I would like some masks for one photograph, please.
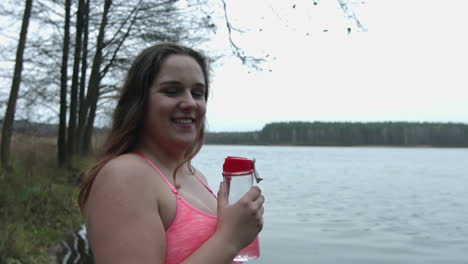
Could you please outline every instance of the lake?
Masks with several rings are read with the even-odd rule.
[[[261,257],[252,263],[264,264],[289,263],[319,263],[324,264],[347,263],[371,264],[380,263],[445,263],[468,263],[468,149],[430,148],[343,147],[284,147],[262,146],[226,146],[206,145],[192,163],[205,174],[210,184],[216,191],[221,177],[222,165],[225,157],[229,155],[256,158],[256,164],[259,174],[264,180],[259,184],[266,198],[263,230],[260,236]]]
[[[468,149],[444,148],[339,147],[228,146],[206,145],[192,163],[204,173],[215,192],[222,178],[221,174],[224,158],[229,155],[256,158],[256,165],[261,178],[265,178],[260,184],[266,199],[263,230],[260,236],[261,257],[249,263],[255,264],[310,263],[331,264],[340,263],[375,264],[417,263],[464,264],[468,262]],[[67,259],[73,259],[66,252]],[[83,242],[81,247],[88,247]]]

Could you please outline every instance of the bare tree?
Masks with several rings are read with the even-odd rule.
[[[78,114],[77,127],[75,133],[77,136],[76,146],[73,151],[74,153],[78,151],[78,140],[83,133],[84,122],[85,118],[85,106],[84,101],[85,103],[86,83],[86,79],[88,52],[89,14],[90,0],[86,0],[86,3],[84,7],[83,14],[83,48],[82,46],[83,52],[81,64],[81,74],[79,90],[78,110]]]
[[[78,84],[80,71],[81,55],[82,45],[83,25],[85,20],[84,15],[86,6],[85,0],[79,0],[78,7],[78,11],[76,17],[75,47],[72,80],[70,92],[70,99],[69,118],[68,127],[67,150],[67,155],[68,159],[72,158],[77,147],[76,143],[77,131],[77,119],[78,91]]]
[[[25,7],[19,41],[17,51],[15,63],[15,67],[9,99],[2,130],[2,138],[1,153],[2,167],[7,168],[9,167],[10,149],[13,124],[15,113],[16,104],[19,90],[21,82],[21,78],[23,66],[23,56],[25,48],[28,28],[31,14],[32,6],[32,0],[26,0]]]
[[[99,96],[99,87],[101,79],[100,72],[102,61],[102,56],[104,45],[104,36],[106,28],[108,17],[109,10],[111,6],[112,2],[111,0],[105,0],[104,6],[104,10],[102,16],[93,62],[90,78],[88,84],[88,91],[87,96],[84,102],[84,107],[87,119],[85,124],[83,127],[85,128],[83,136],[84,136],[84,142],[82,150],[83,153],[87,153],[90,147],[92,131],[93,129],[96,110],[97,103]]]
[[[64,36],[62,54],[61,76],[60,95],[60,105],[59,124],[59,128],[57,141],[58,151],[58,164],[61,168],[67,160],[66,133],[66,124],[67,104],[66,95],[67,97],[68,63],[68,59],[70,36],[70,18],[71,0],[65,0],[65,15],[64,32]]]

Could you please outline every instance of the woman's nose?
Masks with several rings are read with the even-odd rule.
[[[188,109],[196,108],[196,102],[192,95],[191,91],[188,91],[187,93],[186,91],[181,99],[180,107],[185,110]]]

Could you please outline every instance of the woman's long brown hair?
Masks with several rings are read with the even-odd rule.
[[[195,59],[201,68],[204,76],[206,89],[205,100],[208,100],[209,76],[209,71],[208,60],[200,53],[190,48],[174,44],[160,44],[148,48],[142,51],[136,58],[129,70],[124,83],[122,87],[119,99],[113,114],[113,124],[101,153],[97,160],[84,175],[84,178],[79,190],[78,203],[83,214],[84,209],[94,181],[97,175],[106,163],[118,156],[129,152],[133,150],[138,142],[138,137],[142,134],[144,121],[146,117],[149,93],[150,88],[159,72],[163,61],[170,55],[186,55]],[[191,159],[198,153],[202,146],[205,134],[205,126],[203,125],[193,145],[184,154],[185,160],[177,166],[173,174],[174,182],[177,188],[176,179],[176,173],[180,167],[187,163],[190,170],[193,174],[194,170],[190,164]]]

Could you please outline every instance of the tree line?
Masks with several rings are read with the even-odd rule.
[[[209,144],[235,144],[258,145],[297,145],[320,146],[421,146],[448,147],[468,147],[468,124],[456,123],[400,122],[282,122],[266,124],[261,131],[247,132],[208,133],[205,141]]]

